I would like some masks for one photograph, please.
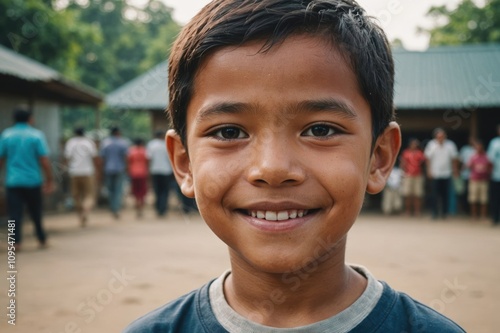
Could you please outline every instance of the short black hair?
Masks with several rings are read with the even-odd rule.
[[[117,135],[121,132],[120,131],[119,127],[115,126],[113,127],[112,127],[110,131],[112,136]]]
[[[155,131],[154,136],[156,138],[163,138],[165,135],[165,131],[160,130],[156,130],[158,131]]]
[[[74,134],[78,136],[83,136],[85,132],[84,128],[82,127],[76,127],[74,130]]]
[[[187,107],[192,96],[195,76],[203,60],[211,53],[223,47],[241,45],[249,41],[260,40],[266,41],[260,52],[266,52],[292,35],[305,34],[321,37],[333,45],[351,67],[357,79],[362,95],[370,105],[372,116],[372,136],[375,140],[395,117],[393,104],[394,84],[394,66],[391,49],[383,30],[376,24],[354,0],[214,0],[204,7],[183,29],[173,46],[169,61],[169,102],[167,110],[172,125],[186,147],[186,117]]]
[[[445,130],[443,128],[439,127],[438,127],[434,129],[432,133],[432,135],[434,138],[437,134],[441,132],[445,134],[445,135],[447,134]]]
[[[14,109],[13,114],[13,119],[15,123],[26,123],[29,121],[32,116],[32,112],[27,109],[28,108],[22,107],[18,107]]]

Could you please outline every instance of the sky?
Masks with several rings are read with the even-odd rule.
[[[445,5],[450,9],[454,9],[462,1],[458,0],[358,0],[359,4],[364,7],[368,14],[377,18],[391,41],[396,38],[401,39],[405,48],[411,50],[425,50],[428,45],[428,34],[417,34],[417,27],[431,28],[434,22],[425,16],[430,7],[435,6]],[[182,24],[187,23],[209,0],[163,0],[163,2],[174,9],[173,15],[175,20]]]

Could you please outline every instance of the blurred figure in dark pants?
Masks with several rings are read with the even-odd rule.
[[[155,197],[155,209],[158,216],[165,216],[168,210],[168,201],[170,190],[175,184],[175,180],[173,174],[165,144],[164,137],[165,133],[162,131],[157,131],[154,138],[147,144],[146,153],[149,160],[149,169]]]
[[[121,137],[121,133],[118,127],[113,127],[111,130],[111,136],[103,141],[100,154],[103,161],[104,180],[107,189],[110,208],[114,217],[118,219],[120,216],[120,212],[122,204],[123,190],[123,183],[125,179],[125,175],[127,164],[128,141]]]
[[[20,250],[22,239],[22,224],[25,205],[34,223],[36,233],[40,247],[45,247],[47,238],[42,223],[42,193],[49,193],[54,190],[54,186],[51,167],[48,157],[49,151],[45,136],[41,131],[32,127],[33,121],[32,113],[23,107],[14,110],[14,126],[5,129],[0,138],[0,168],[6,163],[6,189],[7,205],[9,220],[13,220],[15,224],[15,250]],[[42,170],[45,177],[42,177]]]
[[[458,177],[458,153],[455,143],[447,139],[446,132],[441,128],[436,128],[433,132],[434,139],[428,142],[424,152],[427,164],[427,177],[431,180],[432,190],[432,218],[436,219],[440,216],[445,219],[449,212],[449,192],[452,177]]]
[[[149,162],[151,179],[153,188],[155,195],[155,209],[158,216],[164,216],[168,211],[168,206],[169,194],[171,190],[175,190],[181,203],[183,212],[186,213],[197,210],[195,201],[193,199],[185,197],[181,192],[179,187],[176,182],[168,155],[164,138],[166,133],[162,131],[157,131],[154,138],[148,143],[146,151]]]
[[[490,141],[487,151],[487,155],[489,159],[493,164],[493,168],[491,178],[490,201],[492,216],[493,224],[499,226],[500,226],[500,123],[497,127],[497,137],[496,137]]]

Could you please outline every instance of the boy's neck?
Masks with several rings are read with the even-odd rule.
[[[237,313],[250,320],[266,326],[285,328],[308,325],[332,317],[352,305],[362,294],[366,288],[367,279],[344,263],[344,254],[342,253],[339,258],[332,257],[326,262],[321,263],[314,271],[308,272],[304,269],[291,273],[274,273],[258,272],[251,270],[249,266],[237,258],[231,257],[232,271],[224,283],[224,292],[227,302]]]

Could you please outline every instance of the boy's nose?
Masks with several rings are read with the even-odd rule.
[[[251,155],[249,162],[248,181],[256,185],[282,186],[285,185],[297,185],[301,183],[305,180],[306,174],[302,163],[299,159],[297,149],[284,140],[278,136],[267,136],[267,140],[263,140],[253,145]]]

